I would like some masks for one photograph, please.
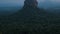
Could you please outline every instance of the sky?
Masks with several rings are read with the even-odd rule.
[[[0,0],[0,7],[11,6],[23,6],[24,5],[24,1],[26,0]],[[60,0],[37,0],[39,4],[39,6],[42,5],[40,6],[44,6],[55,5],[60,5],[59,2],[60,4]]]
[[[24,3],[24,0],[0,0],[0,6],[20,6],[21,4],[21,7]]]

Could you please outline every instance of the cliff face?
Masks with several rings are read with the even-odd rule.
[[[37,7],[38,3],[37,0],[25,0],[24,3],[24,7],[35,7],[33,8]]]

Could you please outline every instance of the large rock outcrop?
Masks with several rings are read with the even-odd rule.
[[[27,7],[31,7],[36,8],[38,4],[37,0],[25,0],[24,3],[24,8]]]
[[[7,21],[9,20],[10,21],[11,24],[11,22],[16,23],[14,22],[19,23],[53,23],[54,22],[55,24],[55,21],[60,22],[56,20],[56,16],[53,14],[49,13],[45,10],[43,9],[39,9],[37,5],[38,5],[38,4],[37,0],[25,0],[23,8],[14,14],[9,16],[8,15],[8,19],[7,16],[5,19],[7,20],[2,19],[5,20],[3,21],[1,22],[5,23],[3,22],[6,21],[5,22],[10,23],[8,22]],[[48,22],[48,21],[49,21],[50,22]]]

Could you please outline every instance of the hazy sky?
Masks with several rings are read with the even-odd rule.
[[[0,6],[22,6],[24,4],[24,0],[0,0]],[[60,0],[37,0],[39,4],[50,3],[48,4],[53,4],[56,3],[54,4],[58,3],[56,4],[60,3]]]

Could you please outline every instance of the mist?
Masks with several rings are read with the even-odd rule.
[[[24,3],[25,0],[0,0],[0,7],[21,7],[19,6],[23,7]],[[57,6],[60,6],[59,2],[60,4],[60,1],[58,0],[37,0],[38,2],[38,6],[40,7],[44,7],[42,8],[46,7],[45,8]]]
[[[16,12],[23,7],[24,3],[25,0],[0,0],[0,14],[8,14],[6,13],[11,14]],[[59,8],[60,7],[60,3],[59,5],[60,1],[58,0],[37,0],[38,2],[38,7],[41,8],[45,9],[52,8]]]

